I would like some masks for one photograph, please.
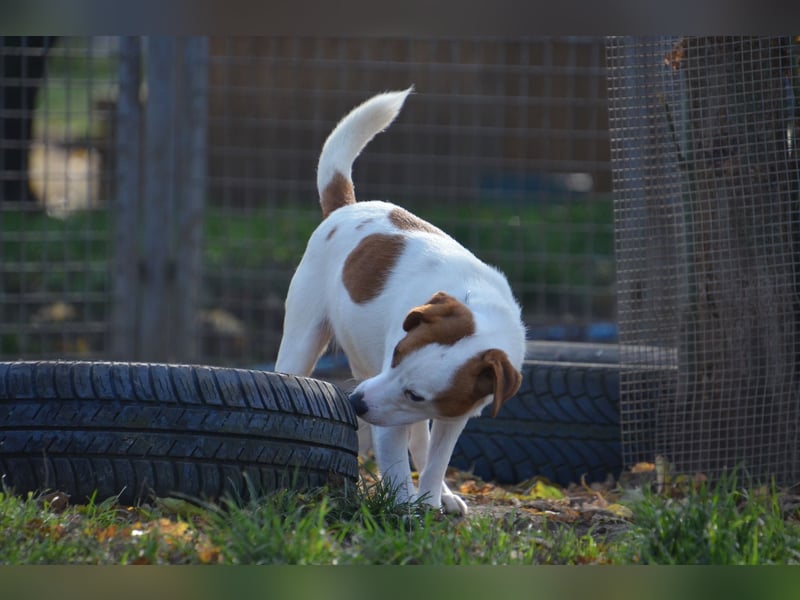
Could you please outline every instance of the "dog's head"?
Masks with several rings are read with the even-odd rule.
[[[464,304],[444,292],[438,292],[425,304],[409,311],[403,322],[404,337],[394,347],[391,360],[378,375],[361,383],[349,397],[358,416],[371,423],[386,426],[407,424],[426,419],[450,419],[476,414],[489,402],[493,402],[493,415],[497,414],[502,404],[515,394],[521,384],[521,376],[505,351],[497,347],[497,343],[503,336],[496,331],[479,331],[472,311]]]

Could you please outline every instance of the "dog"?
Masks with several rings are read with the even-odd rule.
[[[381,201],[356,202],[351,172],[353,163],[365,146],[394,120],[412,89],[378,94],[352,110],[336,126],[323,145],[317,169],[317,183],[323,220],[310,237],[304,254],[291,281],[285,303],[284,329],[274,370],[308,377],[332,338],[347,356],[354,377],[360,382],[348,397],[357,416],[370,424],[377,464],[382,479],[394,489],[397,504],[418,500],[449,513],[467,514],[467,504],[450,490],[443,479],[455,444],[467,421],[491,402],[493,416],[519,388],[525,349],[525,331],[520,308],[503,273],[481,261],[442,230],[394,204]],[[419,490],[415,490],[408,457],[409,452],[419,475]]]

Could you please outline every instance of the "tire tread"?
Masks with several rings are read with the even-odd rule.
[[[21,493],[54,488],[71,494],[78,503],[97,494],[97,498],[117,496],[121,502],[134,503],[149,495],[179,494],[216,499],[223,493],[245,494],[245,473],[258,491],[272,491],[279,485],[319,486],[330,482],[355,481],[358,477],[356,420],[343,393],[329,383],[274,373],[217,367],[134,363],[41,361],[37,362],[0,363],[0,471],[9,487]]]
[[[506,484],[520,482],[540,475],[561,486],[581,481],[582,476],[588,482],[605,479],[609,473],[618,475],[622,465],[619,419],[619,367],[613,364],[587,364],[540,360],[529,360],[523,366],[523,381],[518,393],[504,405],[495,419],[486,413],[469,421],[457,443],[451,459],[452,466],[473,472],[484,480]]]

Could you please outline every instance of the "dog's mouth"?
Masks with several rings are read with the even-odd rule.
[[[431,415],[420,408],[392,405],[388,410],[384,404],[377,406],[370,406],[366,399],[363,391],[356,390],[347,397],[355,415],[370,424],[380,426],[392,426],[409,425],[420,421],[438,417],[438,415]]]

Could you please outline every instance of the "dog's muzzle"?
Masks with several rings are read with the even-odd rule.
[[[363,401],[363,392],[353,392],[349,397],[349,401],[351,405],[357,416],[361,416],[365,414],[368,409],[367,405]]]

